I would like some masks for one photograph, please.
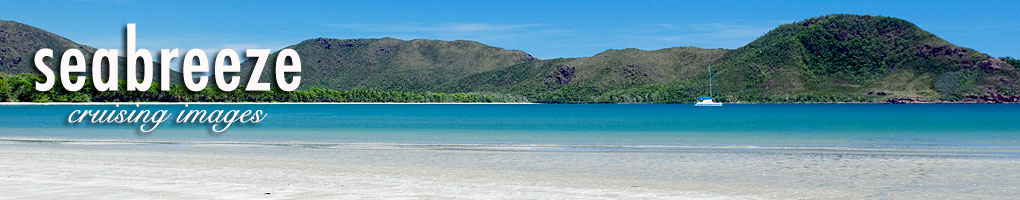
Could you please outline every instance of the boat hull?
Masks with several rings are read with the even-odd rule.
[[[704,107],[721,107],[722,105],[722,103],[699,103],[701,102],[697,103],[693,106]]]
[[[695,106],[702,107],[715,107],[722,106],[722,103],[718,103],[709,98],[705,99],[701,100],[703,101],[696,102]]]

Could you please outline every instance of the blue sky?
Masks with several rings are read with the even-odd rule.
[[[16,21],[45,29],[80,43],[100,48],[123,48],[122,32],[126,23],[137,23],[139,47],[152,50],[166,48],[219,50],[225,48],[267,48],[276,50],[303,40],[320,37],[337,38],[368,38],[391,37],[402,39],[474,40],[498,47],[522,50],[540,58],[573,57],[589,56],[608,49],[637,48],[648,50],[679,46],[695,46],[705,48],[737,48],[753,40],[778,25],[827,14],[840,13],[878,15],[903,18],[957,45],[973,48],[996,57],[1007,56],[1020,57],[1020,5],[1020,1],[761,1],[295,1],[86,1],[0,1],[0,19]]]

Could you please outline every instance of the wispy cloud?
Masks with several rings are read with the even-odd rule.
[[[516,31],[521,29],[540,27],[544,25],[540,24],[500,24],[478,23],[455,23],[433,24],[411,23],[389,24],[374,24],[352,23],[346,24],[325,24],[323,26],[340,28],[353,29],[360,31],[373,32],[423,32],[446,33],[456,33],[465,34],[481,32]]]
[[[707,48],[736,48],[745,44],[759,37],[780,24],[790,22],[783,20],[772,20],[768,21],[746,21],[724,22],[681,24],[658,23],[642,25],[638,27],[626,37],[633,39],[644,40],[651,40],[661,42],[675,42],[680,46],[695,46]]]
[[[981,23],[977,24],[960,25],[950,26],[934,26],[929,29],[934,30],[983,30],[987,31],[989,29],[998,30],[1007,29],[1013,29],[1020,28],[1020,23]]]
[[[662,40],[687,41],[725,40],[732,39],[738,40],[751,39],[757,38],[773,28],[774,27],[754,26],[742,26],[726,24],[692,24],[690,25],[692,32],[690,33],[674,34],[665,34],[657,38]]]
[[[524,37],[533,37],[545,35],[562,34],[570,32],[568,29],[557,28],[544,24],[533,23],[527,24],[505,24],[483,23],[440,23],[436,24],[416,23],[395,23],[391,24],[367,23],[348,23],[346,24],[323,24],[323,26],[331,28],[338,28],[343,30],[364,33],[373,33],[381,36],[394,37],[405,36],[405,39],[429,38],[454,40],[459,39],[485,41],[491,42],[505,40],[520,39]]]

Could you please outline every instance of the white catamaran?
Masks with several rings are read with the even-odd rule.
[[[709,79],[709,96],[705,97],[698,97],[698,102],[696,102],[695,106],[722,106],[722,103],[715,102],[713,101],[714,93],[712,77],[711,70],[711,66],[710,63],[708,67]]]

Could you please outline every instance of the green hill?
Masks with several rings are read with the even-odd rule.
[[[522,95],[536,102],[588,103],[603,102],[689,102],[696,97],[707,94],[707,65],[713,64],[722,100],[741,102],[858,102],[917,101],[1016,101],[1018,94],[1018,74],[1015,66],[974,50],[953,45],[905,20],[889,17],[852,15],[827,15],[780,26],[745,46],[734,50],[680,47],[649,51],[635,49],[609,50],[591,57],[537,60],[520,51],[508,51],[474,42],[421,40],[403,41],[389,38],[377,39],[341,40],[319,38],[291,46],[302,56],[304,88],[367,89],[415,92],[483,92]]]
[[[451,80],[474,74],[503,68],[519,63],[535,60],[532,56],[521,51],[504,49],[485,45],[477,42],[460,40],[454,41],[425,40],[421,39],[406,41],[391,38],[373,39],[351,39],[347,40],[318,38],[305,41],[285,48],[293,49],[301,56],[302,66],[302,79],[301,88],[324,88],[345,90],[350,89],[364,89],[415,92],[439,91],[436,87]],[[262,82],[273,81],[273,66],[276,56],[274,52],[263,71]],[[242,64],[243,74],[248,74],[253,68],[254,60],[248,60]]]
[[[1013,66],[972,49],[956,46],[904,20],[890,17],[850,15],[828,15],[781,26],[728,55],[717,73],[720,88],[725,99],[732,101],[880,101],[906,99],[916,99],[930,101],[958,101],[994,98],[998,96],[1017,96],[1018,78],[1017,70]]]
[[[17,74],[21,73],[40,74],[35,68],[34,59],[35,53],[39,50],[45,48],[52,49],[54,53],[53,57],[45,60],[48,66],[53,70],[54,74],[59,76],[59,69],[58,68],[61,56],[67,49],[78,49],[82,51],[86,58],[87,70],[87,74],[91,74],[92,56],[96,50],[96,48],[76,43],[68,39],[35,27],[11,21],[6,21],[0,20],[0,73],[7,74]],[[122,57],[118,61],[121,67],[118,71],[118,76],[121,80],[125,80],[126,74],[126,59]],[[157,84],[160,76],[159,63],[153,62],[154,75],[153,82]],[[171,70],[172,83],[181,83],[180,74]],[[108,68],[103,69],[104,78],[108,71]],[[158,50],[151,50],[154,54],[158,54]],[[139,69],[138,76],[143,73]]]
[[[1018,100],[1018,73],[1013,65],[974,50],[954,45],[904,20],[890,17],[850,15],[829,15],[780,26],[745,46],[732,51],[689,48],[673,48],[654,51],[626,50],[611,50],[591,57],[537,61],[468,77],[455,82],[452,91],[493,91],[524,95],[541,102],[689,102],[697,96],[705,94],[707,81],[706,65],[715,63],[716,82],[725,101],[754,102],[848,102],[965,101],[1011,102]]]
[[[708,93],[707,66],[711,64],[721,100],[731,102],[889,102],[938,101],[1020,102],[1020,74],[1015,67],[1020,61],[1007,57],[997,59],[972,49],[956,46],[904,20],[890,17],[851,15],[827,15],[780,26],[748,44],[735,50],[676,47],[650,51],[634,49],[608,50],[591,57],[538,60],[521,51],[498,48],[471,41],[401,40],[391,38],[373,39],[311,39],[287,47],[300,53],[303,68],[301,90],[291,93],[276,91],[263,93],[203,91],[194,95],[181,90],[158,100],[274,101],[390,101],[413,102],[453,101],[468,102],[521,101],[567,103],[628,103],[633,102],[686,103]],[[68,48],[79,48],[91,55],[94,49],[33,27],[0,20],[0,65],[4,74],[33,73],[30,59],[39,48],[52,48],[59,53]],[[263,72],[261,82],[272,82],[275,52]],[[254,65],[253,60],[243,62],[241,75],[247,75]],[[132,100],[150,100],[162,94],[146,94],[128,98]],[[119,99],[112,96],[92,100]]]
[[[692,47],[676,47],[652,51],[634,49],[610,50],[600,53],[592,57],[559,59],[536,61],[519,64],[505,68],[473,75],[456,80],[443,87],[448,91],[458,92],[485,91],[524,95],[537,102],[684,102],[694,96],[707,94],[705,85],[690,85],[698,80],[708,64],[718,64],[720,60],[728,51],[723,49],[703,49]]]
[[[692,95],[703,90],[704,86],[687,87],[681,83],[699,75],[707,64],[716,63],[728,51],[723,49],[703,49],[692,47],[680,47],[649,51],[635,49],[609,50],[592,57],[545,60],[538,60],[521,51],[500,49],[471,41],[416,40],[406,41],[389,38],[344,40],[318,38],[287,47],[295,50],[301,55],[302,67],[302,88],[324,88],[340,90],[362,89],[411,92],[476,92],[525,96],[531,101],[544,102],[681,102],[678,97]],[[271,66],[275,59],[270,59],[262,75],[263,82],[271,80],[273,75]],[[242,64],[242,75],[252,69],[253,59]],[[678,90],[692,93],[677,94]]]

